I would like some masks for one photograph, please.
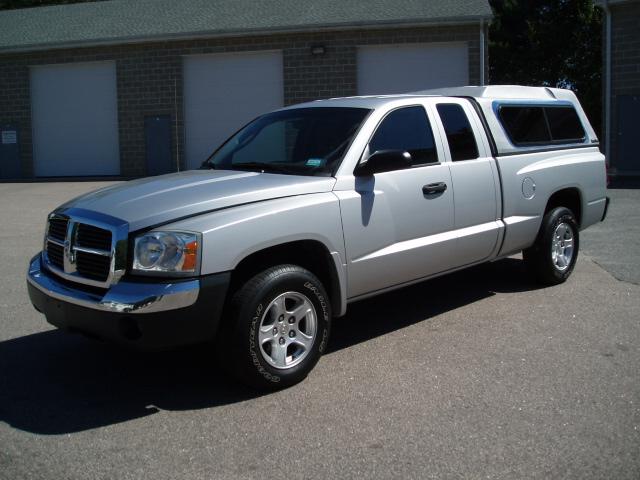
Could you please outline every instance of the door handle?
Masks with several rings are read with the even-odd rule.
[[[434,183],[428,184],[423,186],[422,189],[424,195],[431,195],[439,193],[446,191],[447,187],[446,183],[442,182],[436,182],[438,183]]]

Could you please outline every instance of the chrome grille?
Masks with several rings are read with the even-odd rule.
[[[64,247],[54,243],[48,241],[46,250],[48,257],[50,263],[56,267],[60,269],[64,269]]]
[[[85,224],[78,224],[76,238],[76,245],[83,247],[108,251],[111,251],[112,235],[111,231]]]
[[[128,225],[114,218],[84,210],[69,209],[60,214],[54,213],[49,218],[43,258],[51,271],[68,280],[96,287],[105,288],[118,281],[124,273],[125,268]],[[78,211],[82,215],[73,215]]]
[[[97,255],[80,251],[76,251],[76,266],[78,273],[87,278],[103,282],[107,280],[109,275],[110,270],[111,256],[105,256]]]
[[[50,263],[60,269],[64,269],[64,241],[65,241],[68,224],[68,219],[64,218],[50,218],[47,230],[47,240],[45,248]]]
[[[48,236],[54,239],[64,242],[66,235],[67,228],[68,224],[68,219],[62,218],[53,218],[49,220],[48,232]]]

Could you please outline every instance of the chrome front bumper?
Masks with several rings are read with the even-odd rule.
[[[122,281],[111,286],[104,295],[89,292],[68,286],[67,282],[63,283],[58,280],[54,274],[43,268],[40,253],[31,260],[27,276],[28,283],[48,296],[57,300],[83,307],[106,312],[135,314],[140,313],[152,313],[173,310],[191,306],[197,301],[200,290],[200,280],[194,280],[171,283],[138,283]]]

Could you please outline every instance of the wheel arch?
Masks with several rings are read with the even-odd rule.
[[[342,276],[338,270],[341,266],[341,261],[337,253],[332,254],[328,248],[321,242],[317,240],[296,240],[267,247],[251,253],[242,259],[232,271],[229,290],[230,295],[243,285],[249,278],[270,267],[282,264],[292,264],[297,265],[310,271],[318,278],[325,288],[329,296],[333,315],[338,316],[344,314],[346,302]]]
[[[544,213],[545,215],[550,211],[557,207],[565,207],[572,211],[576,218],[576,221],[579,227],[582,225],[583,209],[582,194],[579,188],[575,187],[567,187],[555,191],[549,198],[546,205]]]

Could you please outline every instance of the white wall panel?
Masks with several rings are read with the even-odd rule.
[[[188,168],[198,168],[205,159],[226,139],[245,124],[259,115],[283,106],[283,72],[282,53],[269,51],[248,53],[189,56],[184,58],[184,97],[186,152],[186,161]]]
[[[366,95],[404,93],[432,88],[467,85],[469,81],[468,64],[468,46],[466,42],[442,43],[399,45],[365,46],[358,47],[357,61],[358,73],[358,95]]]
[[[82,176],[119,175],[120,169],[118,130],[116,62],[100,62],[56,65],[32,67],[30,72],[31,86],[34,159],[35,176]]]

